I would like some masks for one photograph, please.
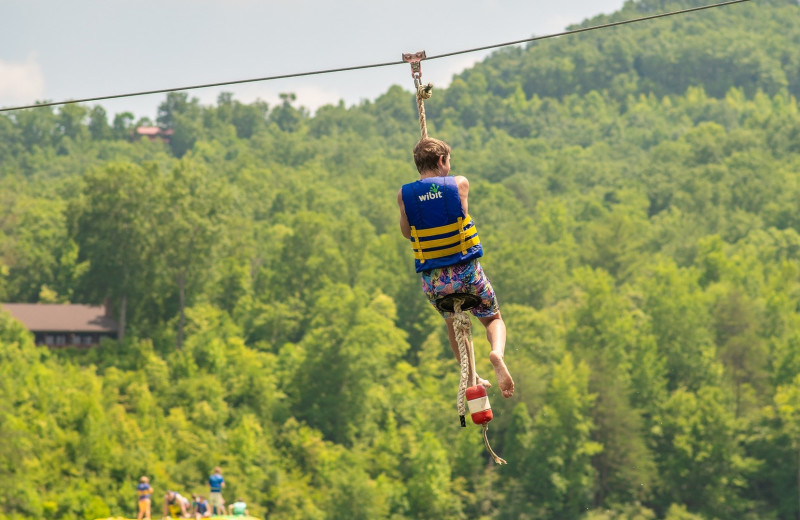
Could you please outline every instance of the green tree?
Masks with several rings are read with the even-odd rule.
[[[664,511],[671,504],[683,504],[690,510],[707,517],[727,517],[738,516],[748,509],[749,505],[739,492],[754,462],[745,455],[737,439],[735,418],[720,388],[703,387],[696,394],[680,389],[673,393],[663,406],[653,433],[656,459],[661,477],[657,502]]]
[[[173,131],[169,141],[170,147],[174,155],[179,158],[184,156],[195,144],[202,134],[202,111],[197,98],[189,98],[189,94],[185,92],[172,92],[167,94],[167,98],[158,108],[158,113],[156,121],[161,128]]]
[[[70,103],[61,107],[57,116],[57,123],[56,127],[57,133],[60,138],[68,138],[74,141],[80,141],[84,139],[88,136],[88,130],[84,123],[89,111],[81,104]]]
[[[110,138],[112,134],[112,130],[108,122],[107,114],[105,110],[102,106],[95,106],[90,110],[89,117],[88,129],[92,139],[95,140],[104,140]]]
[[[227,233],[223,226],[226,216],[230,213],[231,197],[222,180],[209,174],[203,165],[186,158],[177,165],[163,183],[163,202],[155,211],[155,221],[159,224],[154,230],[156,248],[164,265],[177,287],[179,302],[179,314],[177,348],[182,347],[184,335],[185,309],[187,305],[187,290],[192,284],[197,285],[214,261],[215,246],[219,236]]]
[[[780,386],[775,393],[774,402],[774,406],[777,412],[777,416],[780,421],[780,430],[782,434],[787,436],[795,453],[796,466],[795,493],[799,500],[795,505],[795,511],[800,510],[800,375],[798,375],[792,383]]]
[[[84,275],[83,295],[95,304],[109,298],[118,305],[119,340],[124,340],[129,302],[143,299],[147,293],[147,284],[152,282],[154,277],[153,264],[156,208],[163,207],[160,200],[153,196],[159,194],[159,186],[162,182],[156,165],[150,164],[143,167],[127,163],[112,163],[104,168],[91,171],[86,175],[82,198],[75,200],[69,211],[74,221],[75,239],[80,249],[79,261],[88,261],[88,267]]]
[[[426,433],[417,446],[417,451],[411,455],[411,477],[407,486],[407,491],[410,515],[417,519],[462,518],[459,503],[452,494],[450,490],[450,470],[447,460],[448,456],[447,452],[438,440],[432,434]]]
[[[51,107],[44,107],[42,108],[29,109],[16,112],[15,116],[16,123],[20,130],[22,144],[29,150],[33,150],[35,147],[44,148],[52,145],[56,129],[56,117]]]
[[[298,374],[301,382],[298,389],[291,392],[297,396],[296,414],[321,430],[328,437],[338,443],[353,444],[359,439],[368,439],[377,436],[378,420],[389,405],[386,399],[386,390],[392,387],[395,366],[408,348],[403,332],[394,327],[395,310],[393,302],[380,293],[370,299],[363,291],[350,289],[342,285],[330,285],[320,292],[313,308],[315,315],[301,344],[305,352],[314,353],[305,362],[305,370]],[[351,419],[345,423],[339,419],[345,415]]]
[[[535,426],[531,454],[525,459],[529,461],[525,484],[529,499],[538,508],[533,517],[576,517],[592,504],[592,496],[596,473],[591,459],[603,450],[603,446],[592,440],[593,423],[590,412],[596,396],[589,392],[589,366],[582,362],[576,365],[571,354],[567,354],[560,363],[553,367],[553,375],[545,394],[545,403],[534,419]]]
[[[0,242],[0,251],[7,267],[5,286],[8,297],[13,301],[28,302],[36,302],[43,289],[55,291],[55,300],[69,300],[78,271],[74,251],[64,219],[65,208],[62,200],[55,201],[19,195],[9,208],[14,226],[6,231],[9,235],[5,241]]]
[[[299,108],[295,108],[292,104],[297,98],[296,94],[292,93],[281,93],[279,96],[281,100],[281,104],[273,108],[269,115],[269,120],[275,122],[282,131],[287,132],[296,132],[299,128],[302,121],[307,117],[307,113],[303,107]]]
[[[714,347],[707,299],[700,288],[697,271],[693,269],[681,269],[672,261],[666,260],[649,268],[639,283],[644,296],[642,310],[648,315],[661,358],[665,364],[668,390],[673,391],[679,388],[695,390],[704,385],[718,382]]]
[[[114,137],[119,140],[128,140],[133,138],[132,132],[134,128],[133,127],[134,115],[130,112],[124,112],[122,113],[116,114],[113,120],[112,129]]]
[[[715,329],[720,358],[726,367],[732,381],[735,399],[735,413],[737,417],[743,413],[743,409],[752,399],[748,394],[758,390],[758,386],[765,384],[766,374],[767,344],[758,336],[757,325],[760,321],[757,315],[758,307],[735,287],[727,291],[724,285],[720,285],[712,316]]]
[[[568,346],[585,357],[592,369],[590,388],[594,395],[592,440],[603,446],[603,450],[594,456],[594,466],[597,471],[595,506],[603,504],[608,500],[614,503],[644,501],[651,491],[655,476],[654,458],[645,442],[644,433],[647,425],[645,407],[650,407],[664,399],[664,367],[646,320],[639,313],[631,311],[631,305],[620,295],[614,293],[611,277],[606,272],[583,269],[576,272],[576,277],[585,288],[585,296],[575,311],[575,324],[567,334]]]

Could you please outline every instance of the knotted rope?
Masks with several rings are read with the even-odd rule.
[[[460,363],[461,375],[458,392],[457,401],[458,410],[462,426],[466,425],[465,421],[466,411],[466,389],[470,386],[474,386],[476,382],[474,355],[472,347],[471,332],[471,323],[466,313],[461,310],[461,306],[465,301],[462,299],[456,299],[453,306],[454,316],[453,326],[458,347]]]
[[[423,100],[431,98],[433,85],[430,83],[422,86],[421,79],[422,74],[421,69],[421,61],[426,58],[425,50],[414,53],[403,53],[403,61],[410,63],[416,91],[416,96],[421,132],[421,138],[424,139],[428,137],[426,122],[424,105]]]
[[[453,301],[453,310],[454,314],[453,325],[459,352],[461,375],[458,392],[457,405],[462,427],[466,426],[465,416],[466,412],[466,387],[477,385],[477,377],[475,365],[474,349],[472,344],[471,323],[467,314],[461,310],[461,306],[464,302],[463,298],[458,298]],[[485,446],[496,464],[502,465],[507,463],[504,459],[498,456],[491,447],[487,437],[488,423],[484,423],[482,427],[482,434]]]
[[[428,134],[426,124],[426,118],[424,104],[424,99],[429,99],[432,95],[432,90],[433,86],[431,82],[426,85],[421,85],[418,81],[414,81],[417,88],[417,96],[416,96],[419,118],[421,133],[421,138],[427,138]]]

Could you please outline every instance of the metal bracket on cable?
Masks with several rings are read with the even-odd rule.
[[[403,61],[410,63],[412,71],[412,76],[414,79],[416,89],[421,85],[421,60],[426,59],[426,52],[424,50],[414,53],[403,53],[402,56]]]
[[[433,85],[430,83],[426,85],[421,85],[421,61],[426,58],[425,50],[414,53],[403,53],[403,61],[410,63],[414,80],[416,98],[419,114],[421,136],[423,139],[428,137],[426,123],[424,105],[424,100],[431,98]]]

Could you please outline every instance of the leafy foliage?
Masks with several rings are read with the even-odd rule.
[[[481,261],[496,288],[508,329],[507,361],[518,386],[510,401],[491,391],[495,415],[489,435],[509,466],[491,466],[476,428],[459,429],[455,415],[456,370],[441,321],[421,295],[407,244],[397,229],[396,189],[416,177],[410,155],[418,131],[413,96],[396,85],[375,101],[323,107],[312,115],[288,92],[277,106],[245,104],[223,94],[215,106],[203,106],[185,92],[168,94],[156,123],[173,132],[169,143],[132,139],[133,116],[119,113],[109,121],[102,107],[39,108],[0,116],[0,301],[111,302],[129,333],[94,350],[48,350],[34,346],[30,335],[7,315],[0,314],[0,520],[87,519],[135,514],[134,481],[148,474],[155,489],[155,510],[166,489],[203,493],[213,466],[224,467],[227,500],[243,497],[254,515],[278,519],[364,518],[631,519],[797,518],[800,441],[800,220],[797,216],[800,162],[800,28],[797,2],[773,0],[732,6],[500,51],[458,76],[426,103],[430,132],[452,144],[454,172],[470,177],[470,211],[478,223],[487,255]],[[628,1],[620,12],[584,22],[591,25],[699,5],[695,0]],[[485,339],[475,333],[479,372],[490,373]]]

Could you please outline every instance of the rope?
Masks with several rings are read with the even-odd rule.
[[[482,432],[485,446],[489,452],[493,459],[496,464],[501,465],[507,464],[507,461],[497,455],[493,450],[490,445],[487,437],[488,423],[483,425]]]
[[[470,365],[471,337],[470,331],[471,327],[469,317],[461,309],[463,299],[456,299],[454,302],[454,320],[453,325],[459,352],[461,375],[458,392],[457,401],[458,410],[462,427],[466,426],[465,418],[466,414],[466,389],[473,382],[475,372]]]
[[[460,298],[454,300],[453,310],[454,314],[453,326],[458,347],[461,373],[457,401],[458,410],[462,427],[466,427],[466,388],[477,385],[477,377],[474,353],[471,334],[471,323],[467,314],[460,309],[465,300]],[[482,434],[485,446],[496,464],[501,465],[508,464],[505,460],[497,455],[491,447],[487,436],[488,424],[482,424]]]
[[[430,82],[426,85],[420,85],[417,79],[415,83],[417,87],[417,104],[419,115],[421,134],[421,138],[424,139],[428,137],[424,104],[423,99],[429,99],[432,95],[432,90],[433,86]]]

